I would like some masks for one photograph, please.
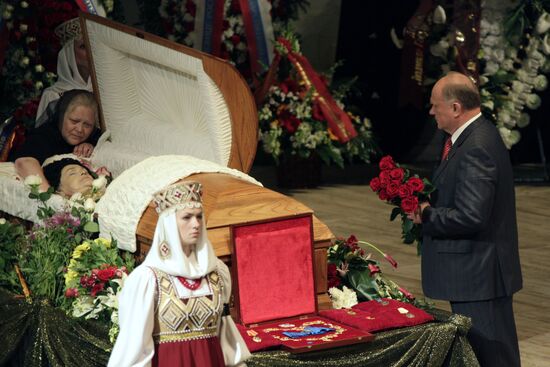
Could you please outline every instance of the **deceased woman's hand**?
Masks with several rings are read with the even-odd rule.
[[[111,174],[106,167],[103,166],[99,168],[94,172],[99,176],[102,176],[100,175],[107,176],[111,176]]]
[[[76,145],[73,151],[74,154],[81,157],[90,157],[94,149],[93,145],[89,143],[82,143],[77,145]]]

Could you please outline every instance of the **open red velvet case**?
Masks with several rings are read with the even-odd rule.
[[[312,215],[305,215],[273,221],[233,226],[231,232],[232,253],[233,289],[237,321],[247,327],[247,336],[255,343],[262,343],[270,345],[279,345],[292,352],[303,352],[370,341],[374,338],[372,334],[358,330],[318,315],[313,266]],[[269,337],[274,340],[261,340]]]

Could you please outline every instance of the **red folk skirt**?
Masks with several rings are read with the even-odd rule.
[[[152,367],[203,367],[207,366],[218,367],[225,367],[223,355],[219,338],[216,336],[210,338],[187,341],[162,343],[155,345],[155,353],[152,362]]]

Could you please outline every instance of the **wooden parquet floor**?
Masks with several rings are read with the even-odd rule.
[[[516,197],[521,259],[524,283],[523,289],[514,296],[514,307],[523,366],[532,367],[550,366],[550,288],[548,275],[550,271],[550,186],[516,186]],[[314,210],[317,216],[329,226],[335,235],[345,237],[353,233],[359,238],[375,244],[394,257],[400,265],[395,269],[382,261],[382,270],[394,280],[417,296],[423,298],[420,275],[420,260],[416,253],[416,248],[403,244],[400,238],[400,222],[389,222],[391,207],[379,200],[366,183],[354,185],[344,184],[322,186],[314,189],[282,191],[286,194],[292,196]],[[437,307],[449,310],[448,302],[434,301]],[[267,187],[280,191],[277,187],[258,177]]]

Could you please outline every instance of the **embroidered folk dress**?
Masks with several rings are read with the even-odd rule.
[[[186,289],[176,276],[172,276],[159,270],[142,265],[136,268],[126,280],[119,303],[121,333],[117,339],[117,343],[109,362],[109,366],[156,366],[160,367],[197,366],[225,366],[219,334],[219,326],[223,308],[223,296],[225,292],[225,283],[230,281],[228,267],[219,260],[218,268],[202,279],[200,288],[193,290]]]

